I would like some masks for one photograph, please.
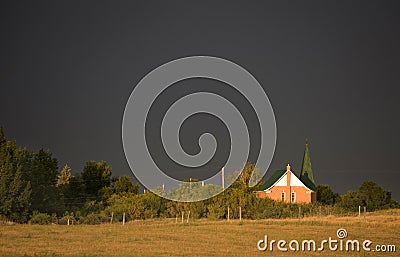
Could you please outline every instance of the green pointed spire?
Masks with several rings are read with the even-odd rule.
[[[307,186],[311,189],[314,190],[316,189],[313,173],[312,169],[310,156],[308,144],[308,140],[306,140],[306,142],[303,159],[302,167],[300,176],[300,180]]]

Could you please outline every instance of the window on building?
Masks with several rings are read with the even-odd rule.
[[[286,197],[285,193],[286,192],[282,191],[281,196],[281,200],[284,201],[285,201]]]
[[[296,201],[296,193],[293,191],[292,190],[291,197],[291,202],[295,203]]]

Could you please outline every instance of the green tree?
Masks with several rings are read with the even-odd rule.
[[[165,215],[166,209],[166,200],[153,193],[150,191],[146,191],[146,193],[140,195],[141,201],[142,201],[145,208],[143,215],[144,218],[155,218],[163,216],[164,213]]]
[[[317,188],[317,201],[323,204],[328,205],[333,205],[336,201],[336,199],[338,196],[339,195],[334,193],[329,185],[324,184],[322,185],[318,185]]]
[[[29,170],[27,176],[31,184],[32,189],[31,202],[31,211],[35,210],[39,212],[48,213],[55,213],[62,214],[64,211],[61,192],[56,186],[58,177],[58,163],[57,159],[53,157],[51,153],[42,149],[35,153],[34,153],[29,166]]]
[[[129,177],[127,176],[122,176],[118,178],[114,185],[114,192],[118,194],[127,193],[139,194],[139,185],[135,184],[135,185],[132,184]]]
[[[225,217],[226,213],[226,205],[224,202],[223,195],[217,195],[219,196],[215,196],[210,199],[209,200],[207,206],[207,217],[213,219],[220,219]]]
[[[179,216],[183,213],[181,212],[187,212],[185,211],[189,210],[188,203],[186,202],[180,202],[172,201],[168,201],[166,204],[166,210],[167,214],[171,217],[181,217]]]
[[[108,208],[107,206],[106,211],[109,215],[112,211],[114,214],[115,220],[121,220],[124,212],[126,213],[126,218],[131,220],[136,219],[144,219],[144,214],[146,207],[145,203],[141,194],[129,194],[121,195],[113,194],[108,200]]]
[[[366,181],[362,183],[362,184],[359,188],[358,192],[361,200],[364,206],[366,206],[368,210],[373,211],[373,210],[382,209],[390,207],[390,204],[392,200],[391,197],[391,192],[387,191],[386,191],[373,181]]]
[[[61,172],[61,173],[58,177],[57,186],[61,186],[69,184],[69,183],[71,176],[71,168],[66,164]]]
[[[25,163],[27,154],[26,149],[17,149],[15,140],[13,141],[6,141],[2,128],[0,128],[0,214],[14,221],[21,222],[26,222],[29,215],[30,197],[32,192],[30,183],[24,179],[22,171]]]
[[[341,195],[338,202],[337,203],[338,206],[344,209],[352,211],[355,211],[359,208],[357,207],[362,205],[362,202],[357,192],[349,190],[345,195]]]
[[[82,179],[85,186],[85,191],[88,196],[95,197],[98,201],[102,197],[98,191],[106,187],[110,187],[111,183],[111,178],[112,170],[110,166],[104,161],[97,162],[93,161],[88,161],[85,166],[82,173]]]
[[[85,192],[85,187],[81,174],[79,174],[75,176],[71,176],[68,184],[63,186],[62,188],[64,197],[63,197],[65,205],[67,210],[75,212],[81,209],[85,204],[88,198]]]
[[[260,178],[260,173],[257,167],[253,164],[249,162],[246,162],[242,170],[235,181],[233,182],[231,187],[241,188],[242,190],[247,192],[251,192],[256,188],[257,188],[261,185],[261,181],[260,180],[257,184],[256,182],[261,179]]]

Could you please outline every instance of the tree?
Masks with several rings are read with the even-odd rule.
[[[69,184],[69,183],[71,176],[71,168],[66,164],[61,172],[61,173],[58,177],[57,186],[61,186]]]
[[[364,206],[366,206],[368,210],[372,210],[371,211],[379,209],[388,208],[390,205],[392,199],[391,198],[391,192],[383,190],[378,184],[373,181],[366,181],[362,183],[362,184],[359,188],[358,192],[361,200]]]
[[[5,143],[6,143],[6,140],[3,129],[4,128],[0,127],[0,146]]]
[[[26,222],[29,215],[29,211],[31,191],[31,184],[23,178],[22,172],[25,161],[26,153],[26,149],[17,149],[15,140],[13,141],[6,141],[2,128],[0,128],[0,215],[3,215],[9,219],[19,222]]]
[[[111,178],[112,170],[110,166],[104,161],[97,162],[93,161],[86,162],[86,164],[82,173],[82,179],[85,186],[85,192],[90,196],[96,197],[99,200],[101,196],[98,191],[105,187],[110,187],[111,183]]]
[[[35,210],[39,212],[48,213],[55,213],[62,214],[64,211],[64,207],[62,201],[62,197],[61,192],[56,186],[58,174],[58,163],[57,159],[53,157],[51,153],[42,149],[35,153],[34,153],[29,165],[28,178],[31,183],[32,190],[31,201],[31,205],[30,210],[33,211]]]
[[[113,194],[108,200],[108,205],[106,212],[110,213],[113,212],[116,220],[121,220],[123,214],[125,211],[127,219],[133,220],[134,219],[143,219],[147,217],[144,215],[149,215],[153,214],[156,215],[160,208],[148,208],[153,206],[154,201],[148,201],[155,196],[151,193],[142,194],[138,194],[126,193],[128,194],[121,195]],[[146,197],[147,194],[150,194],[149,197]]]
[[[153,193],[150,191],[146,191],[146,193],[142,194],[140,194],[141,200],[142,201],[144,206],[145,206],[145,209],[143,214],[144,218],[153,218],[160,217],[162,213],[166,213],[166,200]]]
[[[336,199],[338,196],[339,195],[334,193],[329,185],[324,184],[322,185],[318,185],[317,188],[317,201],[323,204],[328,205],[333,205],[336,201]]]
[[[118,178],[114,185],[114,191],[116,194],[129,193],[138,194],[139,192],[139,185],[135,184],[135,185],[132,184],[129,177],[127,176],[122,176]]]
[[[362,202],[357,192],[349,190],[346,195],[341,195],[337,204],[338,204],[339,207],[352,211],[356,211],[358,208],[358,206],[362,205]]]
[[[63,186],[62,188],[64,196],[64,202],[66,207],[68,211],[75,211],[75,212],[81,209],[84,205],[87,199],[87,197],[85,191],[85,187],[81,174],[79,174],[75,176],[71,176],[70,181],[69,179],[69,184]]]
[[[256,188],[258,188],[261,184],[260,177],[260,173],[257,167],[253,164],[249,162],[246,162],[244,166],[237,179],[234,183],[233,181],[232,187],[239,187],[245,191],[251,192],[252,191]],[[248,186],[250,185],[251,187]]]
[[[213,219],[217,219],[224,218],[226,213],[226,206],[222,195],[217,195],[219,196],[215,196],[210,199],[209,200],[207,206],[207,217]]]

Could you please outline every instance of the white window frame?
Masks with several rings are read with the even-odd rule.
[[[291,201],[292,203],[296,203],[296,199],[297,201],[296,196],[296,192],[293,190],[292,189],[291,196]]]

